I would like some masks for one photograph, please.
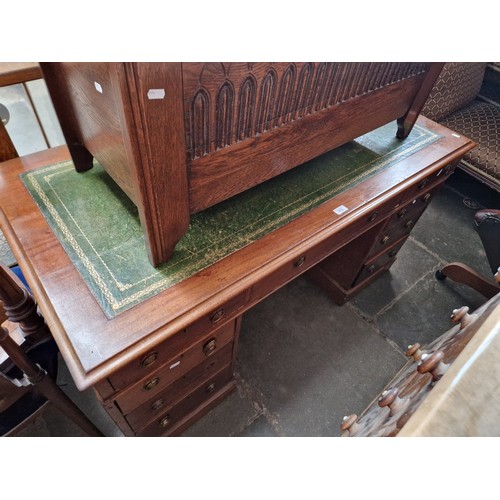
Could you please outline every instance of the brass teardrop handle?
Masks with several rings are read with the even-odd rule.
[[[429,181],[428,179],[424,179],[418,186],[419,191],[420,190],[424,188],[428,185]]]
[[[144,384],[144,388],[147,392],[157,386],[160,380],[160,378],[159,377],[155,377]]]
[[[389,240],[390,239],[389,236],[386,235],[381,239],[380,243],[383,245],[385,245]]]
[[[301,255],[294,264],[295,267],[301,267],[304,263],[306,259],[306,257],[305,255]]]
[[[161,419],[159,423],[160,427],[164,428],[168,427],[169,424],[171,419],[170,415],[167,415]]]
[[[224,309],[222,308],[220,308],[211,315],[210,319],[212,323],[216,323],[220,321],[224,315]]]
[[[397,215],[400,219],[401,218],[408,212],[407,208],[404,208],[400,210]]]
[[[154,411],[156,411],[160,409],[164,406],[164,400],[161,398],[152,403],[151,408]]]
[[[371,222],[377,219],[378,217],[378,213],[379,212],[375,211],[369,216],[368,221]]]
[[[147,354],[141,361],[141,366],[146,367],[151,365],[156,361],[158,357],[158,353],[155,351],[152,352]]]
[[[428,193],[424,195],[423,200],[423,201],[427,203],[430,199],[431,198],[431,194],[429,193]]]
[[[406,222],[404,226],[407,229],[411,229],[413,227],[414,223],[412,220],[410,220]]]
[[[216,339],[212,338],[206,342],[203,346],[203,352],[205,355],[207,357],[211,355],[215,352],[217,346]]]

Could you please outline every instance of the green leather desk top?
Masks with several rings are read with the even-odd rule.
[[[98,164],[85,173],[77,173],[71,162],[64,162],[23,174],[22,179],[54,232],[105,313],[110,318],[170,287],[291,221],[343,191],[373,176],[438,139],[437,134],[417,124],[408,138],[401,141],[395,137],[396,125],[391,123],[267,182],[191,217],[189,230],[177,246],[172,259],[155,270],[149,263],[136,207]]]

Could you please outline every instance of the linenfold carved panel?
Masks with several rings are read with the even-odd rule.
[[[192,160],[236,143],[253,138],[276,127],[280,127],[306,115],[319,112],[326,108],[422,73],[427,69],[427,63],[379,63],[375,62],[337,63],[192,63],[183,65],[183,72],[187,157]]]

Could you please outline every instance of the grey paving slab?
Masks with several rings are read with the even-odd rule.
[[[106,437],[119,437],[124,435],[112,420],[99,402],[93,390],[89,389],[85,391],[79,391],[76,387],[63,359],[59,355],[59,365],[57,383],[61,388],[84,412],[88,417],[101,431]]]
[[[42,411],[37,418],[21,431],[16,434],[16,437],[65,437],[69,436],[74,437],[89,437],[86,433],[58,410],[53,405],[49,404]]]
[[[250,424],[240,433],[235,436],[237,437],[278,437],[278,435],[273,427],[268,420],[264,416],[260,416],[254,421]]]
[[[226,437],[240,434],[248,424],[255,420],[259,415],[259,410],[238,386],[237,389],[217,406],[204,416],[187,430],[183,435],[187,437]]]
[[[383,387],[404,363],[405,359],[370,326],[363,321],[350,306],[337,307],[316,287],[301,277],[255,307],[244,316],[238,353],[239,369],[244,380],[262,396],[262,405],[277,418],[279,434],[287,436],[339,436],[339,427],[342,417],[347,413],[361,411]]]
[[[459,168],[456,171],[446,182],[447,186],[459,192],[463,196],[479,204],[481,208],[496,209],[500,209],[500,193],[492,189],[484,183],[475,180],[468,174]]]
[[[362,312],[363,316],[369,318],[373,316],[404,292],[431,270],[435,270],[439,268],[440,261],[423,248],[410,240],[407,240],[398,254],[397,260],[389,270],[359,294],[353,298],[352,303]]]
[[[445,261],[450,262],[458,261],[468,265],[480,273],[491,276],[485,253],[478,234],[473,227],[474,214],[477,210],[466,207],[463,202],[463,197],[450,189],[446,188],[441,189],[417,223],[412,233],[412,237],[423,244],[430,251]]]
[[[441,335],[451,327],[450,316],[453,310],[465,305],[473,311],[487,300],[469,287],[446,280],[442,282],[436,280],[433,272],[429,272],[426,276],[413,287],[388,309],[375,318],[375,323],[382,332],[404,350],[411,344],[417,342],[424,345]]]

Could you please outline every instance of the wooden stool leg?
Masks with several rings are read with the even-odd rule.
[[[31,361],[13,339],[9,337],[8,330],[2,327],[0,331],[0,345],[12,360],[25,375],[28,381],[57,408],[82,428],[86,432],[92,436],[104,436],[101,432],[85,415],[75,404],[57,385],[47,374],[45,370]]]
[[[454,262],[444,267],[442,270],[436,272],[436,277],[439,281],[448,278],[458,283],[464,284],[472,288],[484,296],[489,299],[500,292],[500,286],[492,280],[486,278],[465,264]]]

